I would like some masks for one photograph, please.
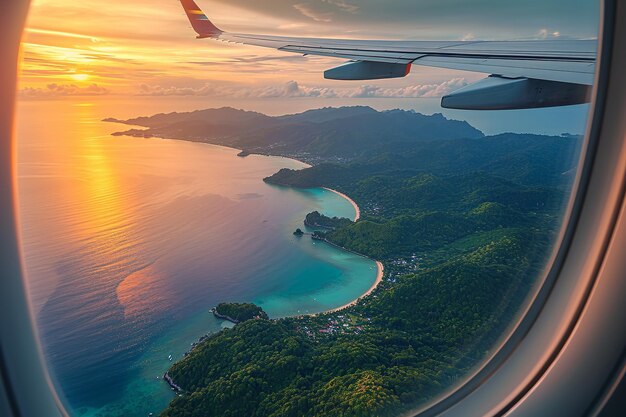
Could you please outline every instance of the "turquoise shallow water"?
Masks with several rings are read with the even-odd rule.
[[[319,189],[297,190],[266,185],[261,179],[283,167],[298,168],[304,165],[290,159],[255,156],[238,158],[234,149],[170,140],[120,138],[109,135],[121,127],[100,122],[112,110],[100,105],[80,105],[64,102],[33,102],[21,104],[18,125],[19,190],[23,240],[29,288],[46,358],[66,404],[75,416],[143,416],[161,411],[174,396],[160,377],[171,364],[167,356],[179,359],[200,336],[220,330],[225,324],[209,314],[209,308],[222,301],[252,301],[262,306],[273,317],[319,312],[344,305],[367,291],[375,280],[377,272],[375,262],[293,234],[308,212],[316,210],[332,216],[354,217],[354,209],[348,201],[329,191]]]

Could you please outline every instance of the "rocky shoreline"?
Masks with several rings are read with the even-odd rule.
[[[179,393],[183,391],[183,389],[175,383],[173,379],[171,378],[167,372],[163,375],[163,378],[168,384],[171,388],[171,389],[177,393]]]
[[[376,262],[376,260],[371,258],[366,255],[347,248],[339,245],[330,241],[327,238],[317,235],[314,234],[310,236],[314,240],[323,242],[340,249],[347,252],[354,254],[361,257],[369,259],[375,262]]]
[[[306,226],[310,228],[315,228],[327,230],[334,230],[334,228],[332,227],[323,225],[316,223],[309,222],[309,221],[305,219],[303,222],[305,226]]]
[[[229,316],[221,314],[217,312],[216,308],[212,308],[211,311],[214,315],[215,317],[232,322],[232,323],[237,324],[241,322]]]

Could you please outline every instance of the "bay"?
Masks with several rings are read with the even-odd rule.
[[[328,215],[354,218],[355,210],[348,200],[324,189],[297,190],[266,185],[261,179],[283,168],[301,169],[305,164],[285,158],[257,156],[237,157],[237,149],[174,140],[110,137],[121,126],[100,122],[104,117],[130,117],[155,112],[156,104],[128,103],[126,108],[99,100],[21,101],[18,110],[18,183],[23,250],[30,296],[49,369],[67,407],[77,416],[143,416],[161,411],[174,396],[161,377],[170,365],[169,354],[177,361],[200,336],[222,329],[225,323],[214,318],[207,310],[222,301],[255,302],[264,308],[272,318],[324,311],[347,304],[367,291],[377,278],[375,262],[307,238],[292,235],[307,213],[316,210]],[[158,111],[173,111],[179,109],[163,107]]]

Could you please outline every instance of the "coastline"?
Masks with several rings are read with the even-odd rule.
[[[372,293],[378,286],[382,281],[384,274],[384,266],[381,261],[375,260],[378,270],[377,277],[375,281],[372,285],[368,290],[368,291],[363,294],[356,299],[351,302],[344,305],[324,312],[319,314],[331,313],[339,311],[357,304],[362,298],[366,297]]]
[[[214,316],[220,319],[229,321],[235,324],[237,324],[240,322],[239,321],[227,315],[225,315],[218,313],[216,308],[215,307],[209,310],[211,311],[209,312],[213,313]]]
[[[361,216],[360,215],[360,209],[356,202],[346,195],[336,190],[330,188],[324,187],[320,187],[322,188],[329,191],[334,193],[344,198],[350,202],[354,208],[356,213],[354,218],[353,221],[355,222],[359,220]]]
[[[376,279],[367,291],[352,301],[341,306],[324,311],[319,313],[309,314],[311,316],[316,316],[320,314],[324,314],[336,312],[355,305],[363,298],[371,294],[378,286],[382,281],[384,274],[384,266],[381,261],[370,258],[364,255],[350,250],[323,239],[324,243],[328,244],[344,251],[350,252],[371,260],[375,262],[378,270]],[[350,202],[355,210],[355,216],[354,223],[360,219],[360,209],[354,200],[345,194],[333,189],[326,187],[321,187],[321,188],[336,194]],[[293,159],[299,162],[303,162],[295,159]]]
[[[324,239],[323,242],[344,251],[352,253],[374,261],[377,268],[377,275],[374,282],[367,291],[355,299],[341,306],[316,313],[297,315],[291,317],[303,317],[307,316],[314,317],[323,314],[331,314],[345,309],[355,305],[362,299],[370,295],[381,283],[384,276],[384,266],[382,262],[342,247]],[[354,200],[342,193],[326,187],[320,187],[336,194],[349,201],[355,209],[355,223],[360,217],[360,209]],[[167,372],[162,377],[176,394],[184,391],[181,387],[177,385]],[[215,317],[232,322],[236,325],[238,321],[228,316],[219,314],[214,307],[211,311]],[[303,162],[292,158],[288,158],[299,162]]]
[[[315,316],[321,314],[332,313],[357,304],[359,300],[371,294],[378,286],[382,281],[384,274],[384,267],[381,261],[373,259],[361,254],[335,244],[324,239],[323,242],[344,251],[350,252],[371,260],[376,263],[378,271],[376,279],[370,288],[364,293],[352,301],[341,306],[318,313],[299,315],[302,316],[308,316],[306,315]],[[361,216],[360,208],[355,201],[345,194],[333,189],[326,187],[318,187],[338,195],[348,201],[352,205],[355,210],[355,218],[352,220],[355,222],[359,220]],[[290,159],[296,161],[305,165],[305,168],[310,168],[312,165],[294,158],[283,156],[279,157]],[[257,154],[258,155],[274,157],[273,155]]]
[[[378,270],[376,279],[367,291],[352,301],[341,306],[316,313],[292,316],[294,317],[311,316],[316,316],[320,314],[324,314],[336,312],[357,304],[359,300],[371,294],[378,286],[382,281],[384,274],[384,267],[381,261],[376,260],[359,253],[354,252],[348,249],[335,244],[324,239],[323,242],[344,251],[353,253],[371,260],[375,262]],[[331,192],[347,200],[352,205],[355,210],[355,217],[353,221],[355,222],[359,220],[361,216],[360,208],[355,201],[345,194],[333,189],[326,187],[317,187]],[[291,157],[285,156],[274,155],[255,153],[250,153],[250,155],[256,155],[270,157],[278,157],[292,160],[302,164],[307,168],[313,167],[308,163]],[[228,148],[243,151],[243,150],[222,145],[216,145]],[[173,139],[176,140],[186,140],[184,139]],[[201,144],[206,142],[197,142]]]
[[[354,305],[363,298],[371,294],[378,286],[382,280],[384,273],[384,265],[379,261],[358,253],[353,252],[347,249],[327,241],[324,242],[345,251],[354,253],[360,256],[362,256],[375,262],[377,266],[378,270],[376,279],[370,288],[364,293],[352,301],[344,305],[318,313],[308,314],[314,316],[319,314],[332,313]],[[244,150],[224,145],[214,144],[209,142],[193,141],[187,139],[158,137],[145,138],[148,139],[155,139],[181,141],[220,147],[234,150],[242,153]],[[355,222],[360,219],[360,209],[356,202],[346,195],[336,190],[326,187],[318,187],[336,194],[345,199],[352,205],[355,210]],[[250,155],[254,155],[283,158],[292,160],[304,165],[305,169],[313,166],[308,163],[288,156],[274,155],[250,152]],[[125,135],[123,136],[135,137],[131,135]],[[295,315],[292,317],[297,317],[301,315]],[[113,122],[117,123],[121,122]]]

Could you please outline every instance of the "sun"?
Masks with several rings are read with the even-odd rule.
[[[78,73],[70,75],[71,78],[77,81],[86,81],[91,77],[87,74],[81,73]]]

